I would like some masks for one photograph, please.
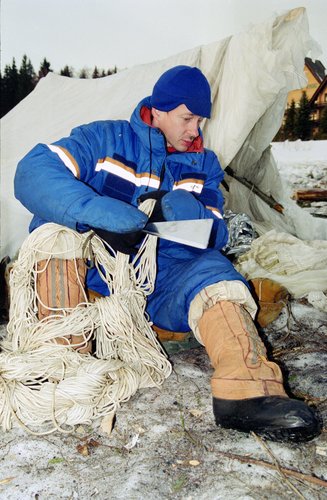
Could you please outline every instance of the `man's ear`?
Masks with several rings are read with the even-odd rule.
[[[160,121],[162,114],[162,112],[161,111],[157,109],[152,107],[151,111],[152,113],[153,121],[153,125],[156,126]]]

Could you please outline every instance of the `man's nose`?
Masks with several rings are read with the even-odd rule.
[[[192,138],[196,138],[199,134],[198,129],[198,125],[196,124],[190,124],[189,131],[190,135]]]

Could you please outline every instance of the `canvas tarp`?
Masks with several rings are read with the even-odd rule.
[[[285,207],[284,215],[279,214],[247,188],[228,177],[230,192],[226,193],[227,207],[236,212],[245,212],[256,221],[263,232],[275,228],[292,234],[304,239],[326,239],[327,235],[325,221],[316,219],[296,206],[284,192],[269,146],[280,126],[285,107],[287,94],[291,89],[300,88],[306,85],[304,73],[304,57],[316,46],[310,37],[305,9],[298,8],[271,19],[244,32],[211,44],[192,49],[160,61],[134,67],[100,79],[77,79],[60,76],[50,73],[40,81],[34,91],[5,116],[1,121],[1,256],[15,254],[26,236],[31,216],[13,196],[13,180],[17,163],[37,142],[49,143],[69,134],[72,127],[95,120],[116,119],[128,119],[137,103],[144,97],[151,94],[153,85],[162,72],[175,65],[184,64],[200,67],[208,78],[212,87],[213,108],[212,119],[205,122],[203,128],[206,145],[217,153],[223,168],[230,166],[239,176],[244,176]]]

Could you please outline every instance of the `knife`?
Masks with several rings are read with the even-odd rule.
[[[197,248],[204,249],[208,247],[209,240],[213,223],[213,219],[196,219],[194,220],[168,221],[149,223],[142,229],[142,232],[159,237],[160,238],[179,243]]]
[[[203,249],[207,248],[213,223],[213,219],[195,219],[197,220],[167,221],[149,223],[139,232],[123,233],[121,234],[98,228],[91,228],[97,235],[114,249],[123,253],[131,254],[136,251],[136,246],[141,240],[139,234],[141,232],[171,241],[198,248]]]

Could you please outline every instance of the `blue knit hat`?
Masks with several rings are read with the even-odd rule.
[[[203,117],[210,118],[211,108],[211,93],[209,84],[206,78],[198,68],[183,65],[179,65],[170,69],[164,73],[162,75],[154,86],[151,98],[151,106],[162,111],[170,111],[183,104],[194,114]]]

